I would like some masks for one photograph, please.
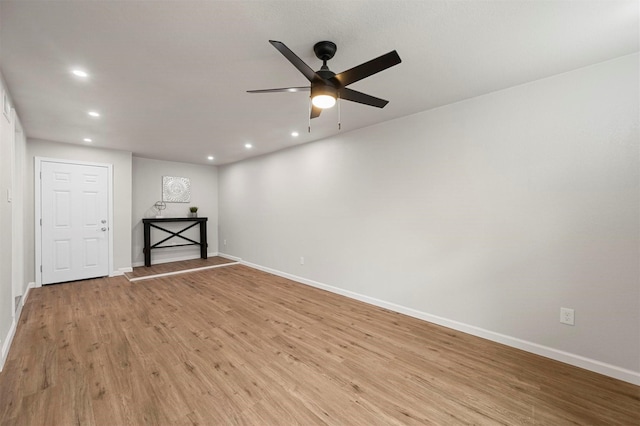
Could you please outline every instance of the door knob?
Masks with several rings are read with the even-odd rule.
[[[108,229],[106,227],[102,227],[101,229],[102,231],[106,231]]]

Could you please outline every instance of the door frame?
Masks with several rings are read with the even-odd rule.
[[[42,218],[41,205],[42,200],[41,185],[41,171],[43,162],[50,162],[67,164],[72,165],[103,167],[107,167],[107,201],[109,230],[108,237],[109,242],[108,257],[108,275],[113,277],[113,231],[114,227],[113,218],[113,164],[79,161],[45,157],[35,157],[34,172],[34,184],[35,182],[34,199],[35,259],[35,287],[42,287],[42,272],[41,268],[42,256],[42,228],[40,223]]]

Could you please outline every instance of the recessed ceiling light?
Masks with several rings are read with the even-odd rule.
[[[296,88],[288,88],[287,90],[290,92],[296,92],[299,90]]]
[[[84,138],[83,140],[84,142],[88,142],[88,143],[92,142],[92,139],[90,138]]]
[[[74,69],[71,71],[76,77],[86,78],[88,77],[88,73],[87,72],[80,69]]]
[[[100,117],[100,114],[98,112],[94,111],[89,111],[88,114],[89,115],[92,117],[96,117],[94,118]]]
[[[245,146],[245,148],[249,149],[253,147],[254,146],[250,143],[246,143]]]
[[[292,138],[293,137],[295,137],[299,136],[299,133],[295,131],[291,133]]]
[[[207,159],[210,160],[214,160],[214,157],[212,156],[208,156]]]

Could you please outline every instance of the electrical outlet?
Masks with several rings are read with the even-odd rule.
[[[301,256],[300,259],[300,265],[304,265],[304,257]]]
[[[561,323],[573,326],[575,323],[575,314],[574,309],[561,307],[560,312],[560,321]]]
[[[223,241],[223,245],[226,246],[227,245],[227,241],[225,238]]]

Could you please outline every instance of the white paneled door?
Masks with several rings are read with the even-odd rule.
[[[105,276],[109,274],[108,176],[108,168],[100,166],[43,161],[41,165],[41,247],[42,285]]]

